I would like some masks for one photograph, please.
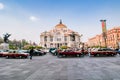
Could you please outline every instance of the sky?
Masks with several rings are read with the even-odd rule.
[[[0,0],[0,37],[3,37],[3,34],[8,33],[9,33],[12,35],[8,38],[11,40],[15,39],[18,40],[25,39],[28,41],[34,42],[38,44],[40,41],[40,33],[45,32],[43,31],[48,31],[52,29],[59,23],[60,19],[62,19],[63,24],[65,24],[68,28],[73,30],[83,35],[82,37],[82,41],[85,42],[90,38],[96,36],[94,35],[100,34],[102,33],[101,24],[100,20],[102,19],[104,20],[108,20],[106,21],[106,25],[107,29],[109,29],[120,26],[120,0]]]

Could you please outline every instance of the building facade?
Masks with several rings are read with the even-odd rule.
[[[63,24],[61,20],[60,19],[60,23],[58,24],[51,30],[43,32],[40,34],[40,46],[48,48],[53,48],[51,47],[59,48],[61,46],[75,47],[78,48],[80,47],[80,41],[81,43],[80,39],[81,37],[79,33],[72,30],[68,29],[66,25]]]
[[[114,48],[119,48],[120,40],[120,27],[115,27],[109,30],[107,30],[106,35],[106,43],[107,47]],[[87,43],[89,45],[87,46],[93,47],[94,46],[105,47],[105,41],[103,35],[104,34],[98,34],[100,35],[96,35],[96,36],[89,39]]]

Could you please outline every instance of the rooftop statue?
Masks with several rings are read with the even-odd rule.
[[[73,31],[71,35],[70,34],[72,41],[75,41],[75,33]]]

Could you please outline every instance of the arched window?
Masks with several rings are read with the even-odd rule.
[[[67,41],[67,36],[64,36],[64,41]]]
[[[53,36],[50,36],[50,41],[53,42]]]
[[[44,41],[47,41],[47,36],[45,36],[44,39]]]

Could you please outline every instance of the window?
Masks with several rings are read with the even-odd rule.
[[[75,35],[71,35],[73,36],[70,36],[70,40],[73,41],[75,41]]]
[[[47,36],[45,36],[44,39],[44,41],[47,41]]]
[[[67,36],[64,36],[64,41],[67,41]]]
[[[64,44],[67,46],[67,43]]]
[[[57,41],[61,41],[61,38],[57,38]]]
[[[50,41],[53,42],[53,37],[50,37]]]
[[[67,30],[64,30],[64,32],[67,32]]]

